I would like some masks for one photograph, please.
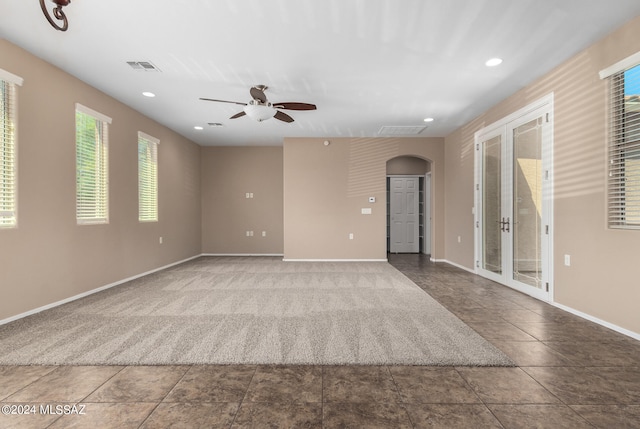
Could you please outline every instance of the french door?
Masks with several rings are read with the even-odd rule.
[[[475,134],[476,135],[476,273],[548,302],[551,298],[552,208],[551,158],[552,148],[552,100],[522,110]]]

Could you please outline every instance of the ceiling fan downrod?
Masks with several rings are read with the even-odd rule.
[[[62,25],[55,21],[49,12],[45,4],[45,0],[40,0],[41,8],[45,16],[50,24],[56,29],[60,31],[66,31],[68,28],[68,20],[62,8],[70,4],[71,0],[50,0],[58,6],[53,8],[53,15],[58,21],[62,21]]]

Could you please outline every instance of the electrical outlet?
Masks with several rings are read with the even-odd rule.
[[[349,233],[349,239],[352,240],[354,239],[354,235],[353,233]]]
[[[570,266],[571,264],[571,256],[567,254],[565,254],[564,257],[564,265],[566,266]]]
[[[460,243],[461,243],[461,236],[457,236],[457,242]]]
[[[266,231],[262,231],[262,237],[266,237],[267,233]]]
[[[161,235],[159,238],[159,244],[163,244],[163,238]]]

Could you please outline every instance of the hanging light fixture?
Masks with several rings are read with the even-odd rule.
[[[277,112],[275,108],[272,107],[272,103],[268,102],[264,103],[254,100],[251,100],[243,109],[246,114],[251,118],[259,122],[272,118]]]
[[[40,0],[40,4],[43,12],[49,23],[56,29],[62,31],[66,31],[68,28],[68,21],[66,16],[62,10],[63,7],[69,5],[72,0],[49,0],[58,5],[53,8],[53,17],[52,17],[47,8],[45,4],[45,0]],[[62,21],[62,26],[53,19],[54,16],[58,21]]]

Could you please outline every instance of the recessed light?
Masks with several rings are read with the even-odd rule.
[[[488,67],[493,67],[499,65],[503,62],[503,60],[499,58],[493,58],[488,60],[487,60],[485,64]]]
[[[434,120],[434,118],[430,117],[428,117],[424,119],[424,122],[433,122]]]
[[[203,130],[203,127],[201,126],[194,126],[194,129],[197,130]]]
[[[151,92],[146,91],[141,94],[145,96],[145,97],[149,97],[152,98],[156,96],[155,94]]]

